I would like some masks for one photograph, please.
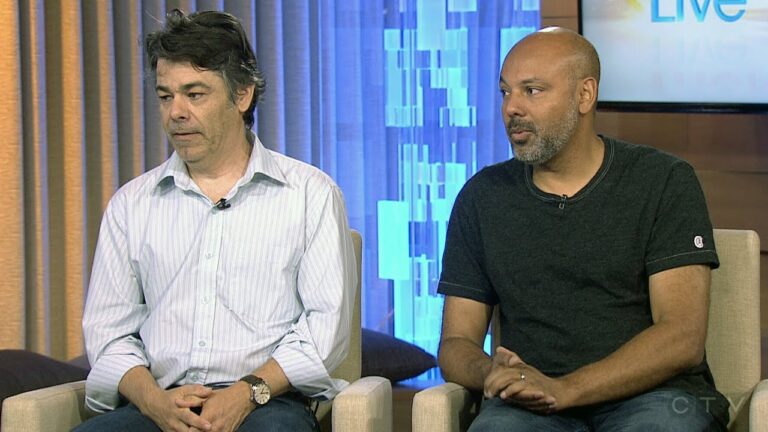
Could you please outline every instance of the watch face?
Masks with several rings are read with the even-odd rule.
[[[270,388],[263,379],[254,375],[250,374],[239,379],[249,384],[251,388],[251,401],[255,404],[259,406],[266,404],[270,399],[271,392]]]
[[[253,386],[253,399],[257,404],[262,405],[266,404],[270,399],[270,390],[267,385],[262,383],[258,385]]]

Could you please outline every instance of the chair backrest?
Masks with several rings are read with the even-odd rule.
[[[344,361],[331,373],[332,377],[346,380],[351,383],[360,378],[361,374],[361,292],[362,267],[361,265],[362,259],[362,239],[359,231],[351,230],[351,234],[357,263],[357,281],[351,326],[348,354]]]
[[[350,383],[358,380],[361,376],[362,351],[361,344],[361,292],[362,268],[361,264],[362,260],[362,239],[359,231],[351,230],[351,235],[357,263],[357,284],[355,292],[355,299],[353,305],[353,317],[352,317],[348,352],[347,356],[342,362],[330,375],[335,378],[342,379]],[[316,415],[318,419],[322,419],[330,412],[332,404],[327,401],[319,404],[316,410]]]
[[[760,301],[760,248],[758,235],[755,231],[715,229],[714,238],[721,266],[712,272],[711,281],[708,334],[706,344],[707,359],[719,391],[729,398],[731,405],[731,420],[745,425],[738,430],[746,430],[749,398],[755,385],[760,381],[761,370]]]

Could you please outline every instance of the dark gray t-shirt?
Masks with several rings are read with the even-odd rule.
[[[653,323],[649,300],[649,276],[667,269],[694,264],[719,265],[704,196],[692,167],[684,161],[658,150],[603,137],[605,154],[602,166],[590,182],[574,196],[565,198],[543,192],[532,183],[532,168],[514,159],[482,170],[468,181],[457,198],[449,224],[438,293],[468,298],[500,307],[501,345],[518,353],[523,360],[550,376],[560,376],[606,357]],[[723,406],[727,423],[727,402],[715,389],[708,367],[705,363],[668,382],[668,386],[680,388],[705,399],[721,422]]]

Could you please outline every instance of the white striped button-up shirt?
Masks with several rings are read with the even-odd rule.
[[[83,320],[86,348],[92,368],[86,383],[86,403],[93,410],[102,411],[113,409],[119,404],[118,385],[125,372],[139,364],[148,367],[162,389],[174,385],[231,383],[274,358],[284,371],[292,386],[306,395],[320,399],[330,399],[347,384],[328,375],[346,356],[356,280],[356,265],[342,194],[332,180],[318,169],[264,148],[257,138],[248,133],[254,147],[245,174],[225,197],[230,208],[220,209],[206,197],[188,175],[184,162],[174,153],[167,162],[124,185],[110,201],[102,221]]]

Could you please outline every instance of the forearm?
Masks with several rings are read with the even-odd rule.
[[[456,337],[452,338],[447,338],[441,341],[438,360],[441,371],[445,380],[459,384],[469,389],[477,391],[482,391],[484,387],[484,381],[486,377],[490,372],[492,364],[491,358],[477,345],[466,339]]]
[[[286,378],[292,388],[310,397],[320,400],[330,400],[343,389],[345,382],[333,379],[330,375],[330,371],[343,360],[347,352],[348,341],[338,342],[338,335],[348,335],[349,323],[345,326],[339,326],[337,318],[331,318],[325,314],[314,312],[311,324],[308,317],[302,314],[272,353],[271,360]]]
[[[696,335],[685,334],[677,327],[668,323],[658,323],[643,331],[609,356],[599,361],[583,367],[559,379],[565,390],[557,402],[560,408],[587,405],[631,396],[655,387],[682,372],[700,363],[703,355],[699,345],[703,345]]]
[[[119,385],[127,372],[136,367],[147,367],[148,362],[143,351],[143,345],[140,340],[130,336],[117,340],[103,348],[104,344],[100,335],[94,336],[93,331],[86,329],[85,335],[87,348],[92,366],[86,382],[86,402],[89,408],[97,412],[105,412],[117,408],[120,404],[120,396]]]
[[[651,308],[654,324],[633,338],[605,359],[584,367],[561,378],[567,390],[565,398],[559,398],[558,405],[583,405],[630,396],[649,389],[702,362],[706,337],[709,281],[710,271],[708,267],[698,265],[677,268],[654,274],[650,279],[650,290]]]
[[[127,371],[123,376],[119,383],[118,389],[120,394],[139,408],[144,413],[149,412],[152,401],[162,396],[164,391],[157,383],[155,379],[147,368],[143,366],[137,366]]]
[[[283,370],[278,363],[274,359],[270,358],[265,364],[252,372],[252,374],[263,379],[270,388],[270,393],[273,398],[289,391],[292,389],[291,385]]]

